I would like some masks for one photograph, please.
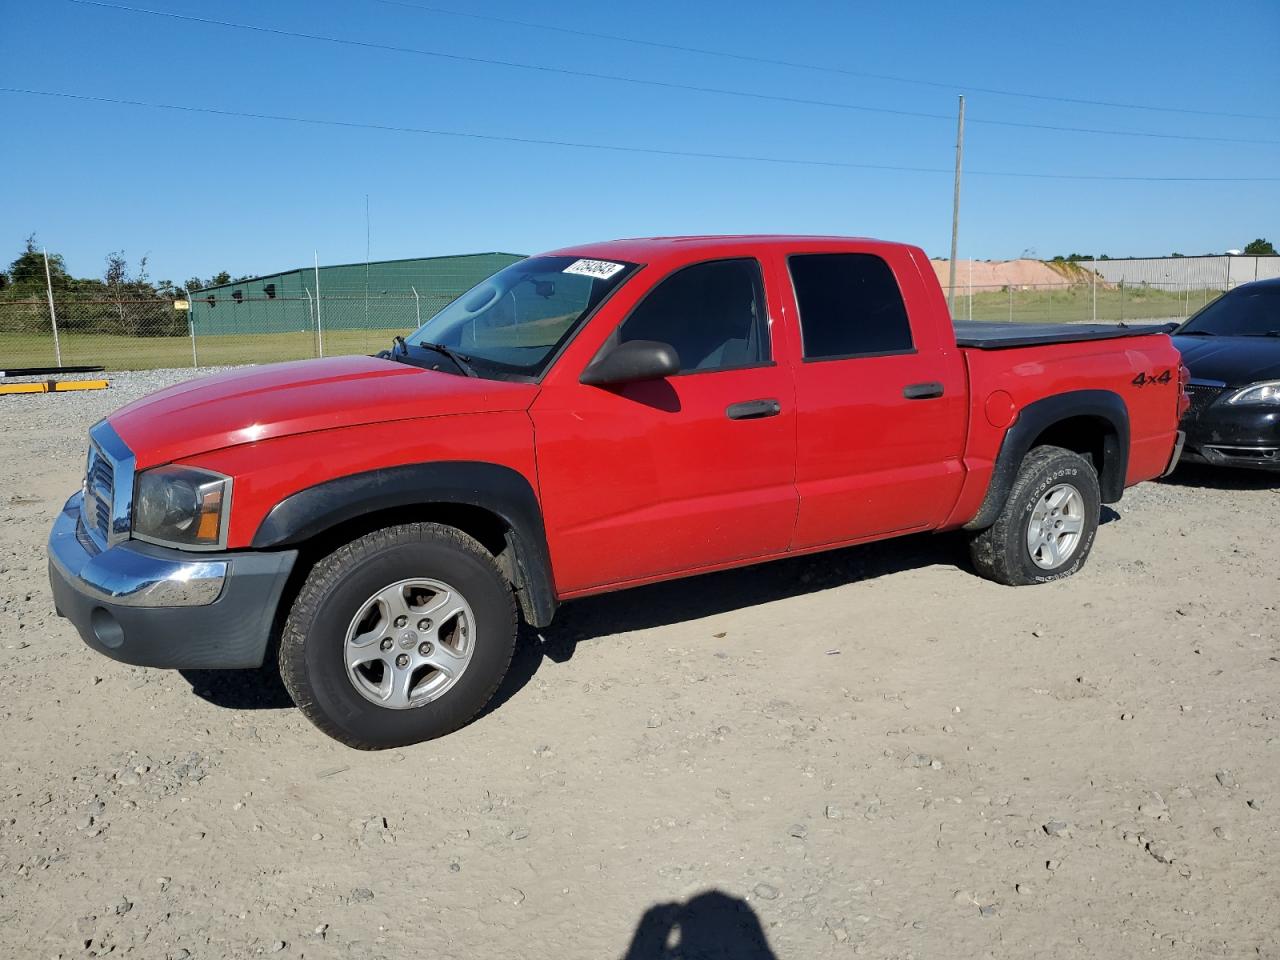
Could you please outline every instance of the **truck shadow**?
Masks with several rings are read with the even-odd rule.
[[[778,960],[770,947],[762,925],[754,910],[743,900],[713,888],[682,902],[656,904],[645,912],[637,926],[623,960],[678,960],[682,958],[702,958],[715,960]]]
[[[232,670],[208,670],[186,669],[177,671],[191,686],[195,695],[219,707],[236,710],[293,709],[294,705],[273,662],[256,669]]]
[[[524,626],[508,675],[483,714],[498,709],[529,683],[545,661],[567,663],[582,644],[613,635],[699,619],[917,569],[940,565],[970,570],[965,538],[955,534],[921,534],[891,540],[680,579],[572,601],[561,606],[552,625],[539,631]],[[1104,507],[1103,523],[1119,515]]]
[[[566,602],[550,626],[540,631],[522,625],[518,645],[506,678],[480,716],[496,711],[530,682],[545,661],[564,663],[571,659],[579,645],[616,634],[671,625],[935,565],[970,569],[964,536],[956,534],[922,534],[682,579]],[[269,655],[268,665],[256,670],[179,670],[195,695],[215,705],[234,710],[287,709],[294,706]],[[1120,513],[1103,505],[1100,523],[1105,524],[1120,520]]]
[[[1160,481],[1166,485],[1208,489],[1248,491],[1280,489],[1280,471],[1272,472],[1225,467],[1216,467],[1195,463],[1185,463],[1178,466],[1174,473]]]

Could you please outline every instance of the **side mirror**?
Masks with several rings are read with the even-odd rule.
[[[582,384],[602,386],[663,379],[678,373],[681,365],[676,348],[666,343],[654,341],[633,340],[606,347],[587,367],[580,378]]]

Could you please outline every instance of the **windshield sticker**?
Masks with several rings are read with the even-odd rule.
[[[608,279],[623,269],[625,265],[608,261],[589,259],[579,259],[564,269],[562,273],[569,274],[583,275],[599,279]]]

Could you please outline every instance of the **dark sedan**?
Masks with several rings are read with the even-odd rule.
[[[1192,404],[1182,423],[1186,436],[1183,459],[1218,465],[1280,470],[1280,278],[1241,285],[1203,308],[1174,332],[1174,341],[1192,375],[1188,391]]]

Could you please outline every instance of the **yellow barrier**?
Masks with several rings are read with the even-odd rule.
[[[67,392],[106,389],[110,386],[108,380],[54,381],[46,381],[9,384],[0,384],[0,395],[11,394],[25,394],[59,392]]]

